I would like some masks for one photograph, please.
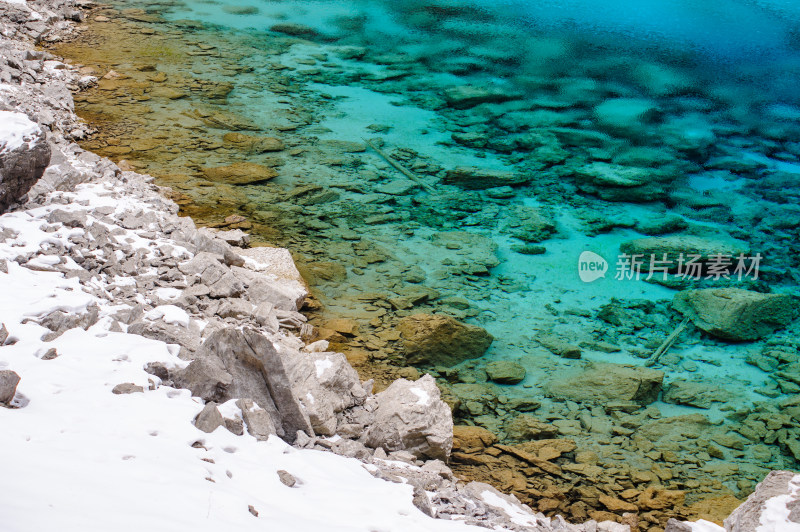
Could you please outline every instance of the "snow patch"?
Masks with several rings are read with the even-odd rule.
[[[695,522],[687,522],[692,531],[693,532],[724,532],[725,529],[712,522],[701,519]]]
[[[792,522],[789,518],[791,511],[789,504],[798,498],[798,491],[800,491],[800,475],[795,475],[789,483],[790,493],[776,496],[769,499],[764,503],[764,509],[760,515],[759,526],[755,532],[800,532],[800,523]]]
[[[146,318],[153,321],[162,320],[167,323],[178,325],[189,328],[190,318],[186,311],[174,305],[161,305],[149,311],[145,315]]]
[[[30,145],[34,136],[38,135],[41,131],[38,125],[32,121],[23,113],[8,111],[0,111],[0,153],[16,150],[26,142]],[[25,0],[15,1],[11,2],[25,4]]]
[[[430,396],[424,389],[414,387],[409,390],[418,397],[417,405],[427,406],[430,402]]]
[[[326,357],[325,359],[321,360],[315,360],[316,374],[317,378],[321,378],[326,370],[333,366],[333,361]]]

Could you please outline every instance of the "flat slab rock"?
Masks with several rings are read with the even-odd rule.
[[[673,307],[691,320],[697,327],[717,337],[732,341],[748,341],[760,339],[789,324],[795,317],[795,301],[791,296],[784,294],[766,294],[734,288],[722,288],[718,289],[686,290],[675,294],[673,301]]]
[[[645,405],[655,402],[660,392],[664,376],[662,371],[636,366],[606,363],[589,363],[578,369],[559,373],[559,377],[549,380],[545,385],[545,390],[549,395],[578,402],[605,404],[610,401],[627,401]]]

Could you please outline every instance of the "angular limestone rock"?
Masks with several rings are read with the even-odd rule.
[[[5,212],[10,205],[20,200],[42,176],[50,161],[51,150],[45,138],[45,134],[41,128],[23,113],[8,111],[0,111],[0,213]]]
[[[230,399],[247,399],[254,402],[269,415],[277,435],[290,442],[294,440],[298,430],[314,435],[308,416],[295,397],[282,359],[270,341],[255,330],[247,328],[241,330],[231,327],[216,331],[205,341],[190,364],[176,376],[176,384],[187,388],[208,401],[224,402]]]
[[[208,402],[204,407],[202,411],[195,417],[194,422],[195,426],[200,430],[207,433],[211,433],[219,427],[224,425],[225,421],[217,407],[216,403],[212,402]]]
[[[404,350],[408,363],[413,365],[422,364],[452,366],[464,360],[481,357],[493,342],[493,336],[480,327],[459,322],[451,317],[443,315],[415,314],[404,318],[399,321],[397,328],[402,335]]]
[[[674,308],[690,319],[697,327],[719,338],[734,341],[748,341],[762,338],[789,324],[795,317],[795,302],[791,296],[784,294],[766,294],[733,288],[688,290],[677,293],[673,300]]]
[[[9,370],[0,370],[0,403],[8,404],[12,401],[15,395],[17,386],[20,381],[20,377],[16,372]]]
[[[426,375],[414,382],[403,379],[398,379],[382,392],[370,398],[367,403],[367,408],[374,408],[374,420],[369,427],[366,438],[366,445],[373,448],[382,448],[387,452],[405,450],[419,458],[440,459],[446,461],[450,454],[453,440],[453,424],[450,409],[440,398],[440,394],[433,377]]]
[[[782,530],[789,530],[800,526],[800,475],[789,471],[771,471],[762,482],[757,485],[756,489],[741,506],[736,509],[724,522],[726,532],[748,532],[757,530],[767,532],[778,532]],[[761,525],[766,522],[766,526]]]
[[[344,354],[328,352],[316,352],[292,357],[287,360],[287,370],[293,385],[295,395],[303,405],[315,432],[321,435],[330,436],[335,433],[338,423],[337,414],[346,409],[363,403],[367,395],[361,384],[358,374],[349,364]]]
[[[269,439],[269,436],[278,434],[278,430],[272,417],[268,411],[262,408],[256,403],[248,399],[238,399],[235,404],[241,409],[243,420],[247,428],[248,433],[260,441],[265,441]]]

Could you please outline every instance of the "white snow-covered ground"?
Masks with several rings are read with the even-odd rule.
[[[27,269],[12,260],[22,253],[39,250],[56,241],[69,246],[69,237],[83,231],[64,227],[52,233],[39,230],[50,210],[80,208],[79,200],[94,207],[111,203],[103,185],[85,185],[75,194],[64,194],[69,203],[0,216],[0,229],[13,228],[16,236],[0,239],[0,260],[5,259],[8,273],[0,272],[0,319],[11,335],[0,351],[0,369],[12,369],[22,377],[13,403],[18,407],[0,409],[0,531],[13,532],[116,530],[181,531],[259,530],[282,531],[449,531],[477,529],[458,522],[430,519],[412,504],[412,486],[375,479],[361,462],[326,452],[294,449],[276,437],[264,443],[247,434],[238,437],[221,427],[209,435],[197,429],[191,421],[204,405],[187,391],[164,386],[142,368],[147,362],[160,361],[170,365],[185,365],[172,345],[121,332],[109,332],[115,303],[85,292],[76,278],[66,279],[62,273]],[[34,321],[56,309],[78,313],[94,303],[100,306],[100,320],[87,330],[77,327],[46,343],[41,338],[48,330]],[[182,323],[188,319],[176,308],[159,307],[150,318]],[[144,387],[144,393],[112,395],[114,385],[130,382]],[[290,488],[280,482],[277,470],[284,470],[295,476],[299,484]],[[31,263],[46,271],[48,254]],[[132,230],[125,238],[147,245]],[[57,349],[57,358],[42,357],[51,347]],[[104,281],[123,284],[119,278]]]
[[[28,118],[24,113],[9,111],[0,111],[0,153],[17,149],[25,143],[31,141],[40,131],[39,126]]]

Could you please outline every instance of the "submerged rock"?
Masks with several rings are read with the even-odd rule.
[[[232,147],[250,153],[257,153],[279,151],[283,150],[285,146],[281,140],[273,137],[264,137],[254,136],[236,132],[228,132],[223,137],[223,142]]]
[[[558,426],[543,422],[528,414],[522,414],[515,417],[504,426],[508,439],[514,441],[522,441],[548,439],[555,438],[559,432]]]
[[[494,361],[487,364],[485,369],[488,375],[490,380],[499,384],[516,384],[524,380],[526,375],[526,370],[521,364],[511,361]]]
[[[530,181],[530,177],[521,175],[510,171],[473,167],[459,167],[448,171],[443,181],[444,184],[449,184],[456,185],[468,190],[476,190],[491,189],[499,187],[524,185]]]
[[[664,392],[663,401],[667,403],[679,404],[707,409],[711,407],[713,402],[724,402],[728,401],[732,398],[729,392],[711,384],[681,380],[676,380],[671,382]]]
[[[668,180],[670,176],[661,171],[650,168],[644,168],[601,162],[594,162],[575,169],[578,188],[583,192],[594,195],[607,201],[646,202],[660,199],[665,196],[666,190],[661,181]]]
[[[491,432],[483,427],[460,425],[454,426],[453,435],[453,452],[457,451],[467,453],[472,453],[479,452],[497,442],[497,437]]]
[[[656,103],[650,100],[633,98],[618,98],[607,100],[595,107],[594,111],[595,119],[599,126],[614,134],[639,137],[645,132],[647,127],[658,122],[662,114]]]
[[[504,90],[499,88],[491,87],[465,86],[450,87],[444,91],[443,95],[448,106],[458,109],[467,109],[483,103],[497,103],[522,98],[521,94]]]
[[[747,243],[730,239],[700,237],[691,235],[675,235],[673,236],[643,238],[624,242],[620,247],[621,252],[630,255],[642,255],[645,260],[644,265],[648,265],[651,254],[659,261],[666,253],[668,262],[669,260],[676,268],[681,255],[686,262],[693,255],[699,255],[699,262],[706,262],[714,255],[726,255],[735,258],[742,254],[750,253]]]
[[[722,288],[718,289],[688,290],[677,293],[673,300],[674,308],[690,319],[696,326],[712,335],[731,341],[747,341],[762,338],[787,325],[793,320],[795,303],[790,295],[782,294],[765,294],[734,288]]]
[[[238,162],[230,165],[215,167],[208,167],[203,170],[203,174],[209,181],[221,182],[234,185],[243,185],[255,183],[271,179],[279,175],[274,169],[263,165],[247,162]]]
[[[492,343],[493,336],[481,327],[462,323],[449,316],[444,315],[416,314],[404,318],[399,321],[397,328],[402,335],[404,351],[409,364],[418,365],[422,364],[451,366],[468,359],[473,359],[482,356]]]
[[[635,366],[606,363],[587,363],[580,369],[560,373],[558,377],[552,379],[545,384],[545,390],[550,396],[582,402],[605,404],[611,401],[635,402],[644,406],[655,401],[660,393],[664,375],[661,371]]]

